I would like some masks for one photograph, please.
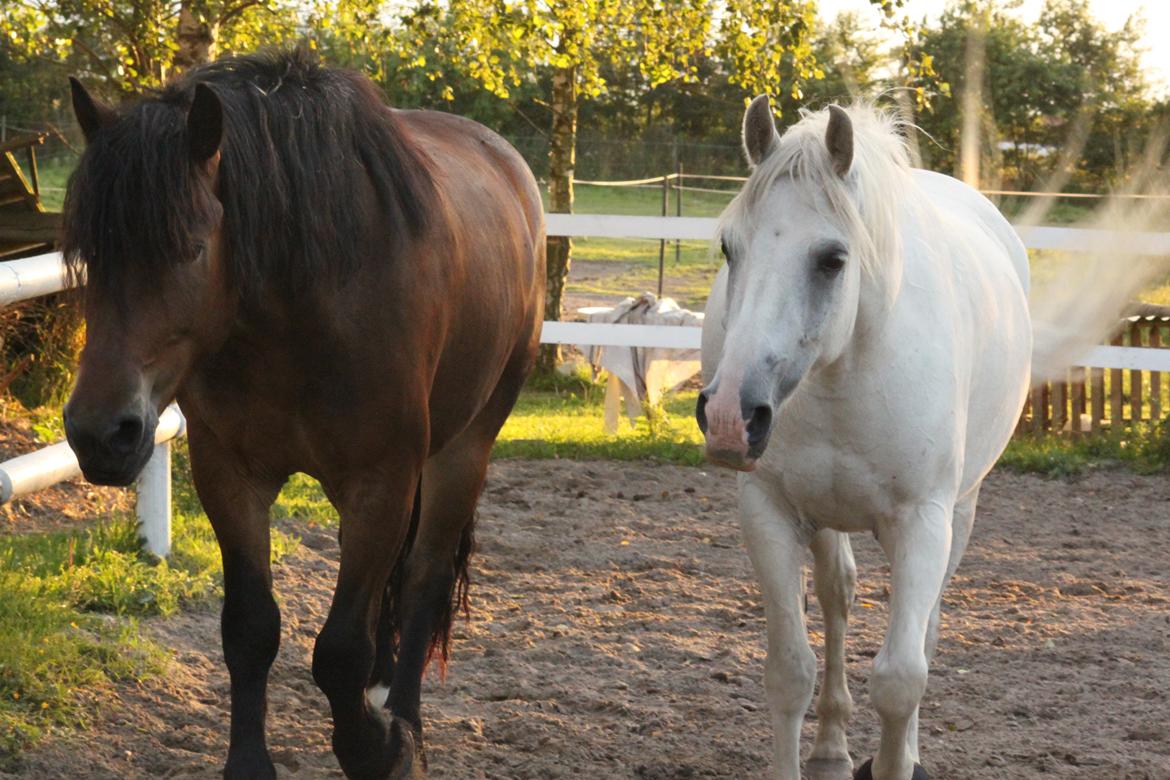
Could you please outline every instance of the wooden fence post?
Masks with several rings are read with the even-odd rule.
[[[1144,420],[1143,397],[1143,371],[1139,369],[1130,369],[1130,399],[1131,421],[1136,424]],[[1131,347],[1143,347],[1142,332],[1145,328],[1139,317],[1129,328],[1129,339]]]

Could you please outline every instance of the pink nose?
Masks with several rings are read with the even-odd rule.
[[[750,471],[755,468],[757,455],[752,452],[752,442],[749,433],[749,423],[744,421],[737,392],[718,392],[713,397],[704,392],[700,394],[696,410],[696,416],[699,426],[705,437],[707,459],[716,464],[742,471]]]

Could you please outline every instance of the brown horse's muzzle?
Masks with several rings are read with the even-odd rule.
[[[154,433],[158,423],[158,415],[143,401],[128,404],[112,413],[86,407],[76,392],[64,409],[64,422],[67,440],[77,457],[82,471],[87,481],[99,485],[126,486],[133,482],[153,453]]]

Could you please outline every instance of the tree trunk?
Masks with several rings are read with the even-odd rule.
[[[207,10],[200,4],[184,1],[181,6],[176,34],[177,47],[173,59],[173,74],[177,75],[185,70],[208,62],[214,57],[215,38],[218,31],[216,23],[200,12]]]
[[[550,213],[571,213],[573,206],[573,184],[577,127],[578,101],[575,66],[560,67],[553,73],[552,98],[552,126],[550,144],[549,199]],[[547,241],[547,282],[545,306],[545,320],[561,320],[564,289],[571,265],[571,239],[567,237],[549,237]],[[545,345],[542,349],[539,368],[543,372],[551,372],[561,360],[559,345]]]

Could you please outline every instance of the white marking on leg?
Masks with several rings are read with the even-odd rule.
[[[378,684],[370,687],[366,691],[366,697],[371,706],[375,709],[384,707],[390,691],[390,687],[382,684]]]

